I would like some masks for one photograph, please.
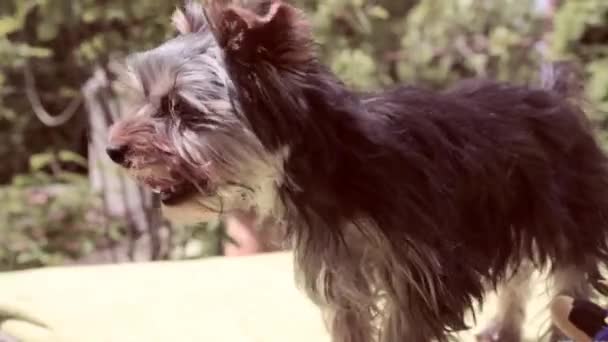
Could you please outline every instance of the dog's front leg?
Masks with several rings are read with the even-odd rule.
[[[323,309],[324,317],[331,335],[332,342],[372,342],[377,340],[374,338],[373,329],[371,323],[366,317],[362,317],[361,313],[357,310],[346,307],[328,307]]]
[[[585,265],[572,265],[564,266],[558,265],[553,276],[554,280],[554,296],[567,295],[578,299],[587,300],[592,297],[592,289],[588,282],[585,270]],[[556,326],[552,326],[549,332],[550,335],[549,340],[553,342],[567,341],[569,339]]]
[[[524,263],[507,281],[498,291],[498,311],[494,319],[490,322],[489,326],[485,327],[477,336],[477,342],[520,342],[522,339],[522,329],[526,316],[526,307],[530,292],[530,279],[533,272],[532,264]]]
[[[371,308],[367,309],[362,307],[355,308],[346,306],[340,307],[335,307],[324,309],[325,320],[331,333],[332,342],[398,342],[411,341],[428,342],[435,341],[437,334],[433,327],[428,326],[420,317],[416,317],[412,315],[413,310],[402,308],[394,307],[390,304],[384,306],[381,313],[369,314],[377,308]]]

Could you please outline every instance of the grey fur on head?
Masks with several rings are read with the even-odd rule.
[[[207,22],[203,7],[200,2],[193,0],[189,0],[184,3],[183,9],[179,8],[173,13],[172,20],[173,24],[180,34],[184,34],[201,32],[206,28]]]
[[[201,196],[198,200],[208,210],[218,214],[236,210],[247,210],[253,207],[268,212],[274,204],[270,203],[259,205],[259,196],[265,197],[263,201],[274,201],[272,192],[276,182],[281,182],[281,154],[272,154],[266,151],[251,129],[251,125],[240,109],[235,87],[227,72],[222,50],[208,26],[201,4],[190,0],[182,9],[176,10],[172,21],[181,34],[154,49],[131,55],[126,61],[120,82],[127,99],[126,107],[133,115],[113,126],[110,136],[111,145],[128,145],[128,170],[139,180],[170,198],[179,195],[189,187],[195,187]]]

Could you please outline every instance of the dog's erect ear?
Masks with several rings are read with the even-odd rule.
[[[303,62],[313,57],[312,38],[309,26],[300,10],[280,0],[267,0],[258,2],[255,8],[248,8],[235,5],[222,5],[221,0],[215,2],[216,6],[211,6],[211,16],[216,37],[220,46],[232,57],[236,58],[242,62],[252,62],[263,60],[280,64]]]
[[[206,28],[206,20],[201,0],[187,0],[184,4],[182,8],[177,8],[172,17],[173,24],[179,33],[184,34],[199,32]]]

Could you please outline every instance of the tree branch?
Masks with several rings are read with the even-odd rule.
[[[71,119],[77,112],[82,102],[82,97],[80,94],[69,103],[68,105],[59,115],[55,116],[51,115],[43,106],[39,95],[36,89],[35,79],[27,61],[24,66],[25,92],[34,113],[41,122],[47,126],[52,127],[61,126]]]

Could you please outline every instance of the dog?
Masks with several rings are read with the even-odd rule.
[[[293,249],[299,284],[324,311],[333,342],[407,342],[446,341],[453,332],[468,328],[464,317],[483,301],[487,288],[505,283],[516,295],[506,292],[497,331],[502,341],[518,341],[524,300],[527,269],[549,268],[556,282],[556,293],[585,297],[602,288],[599,269],[607,255],[608,211],[608,164],[582,107],[563,76],[539,87],[486,80],[465,80],[440,92],[402,84],[370,93],[350,89],[318,59],[310,25],[301,9],[281,0],[240,3],[212,0],[205,5],[189,1],[172,16],[178,34],[156,48],[128,56],[120,80],[129,115],[112,125],[106,153],[142,184],[160,193],[165,214],[186,221],[198,221],[251,209],[260,217],[272,217],[286,229],[284,239]]]

